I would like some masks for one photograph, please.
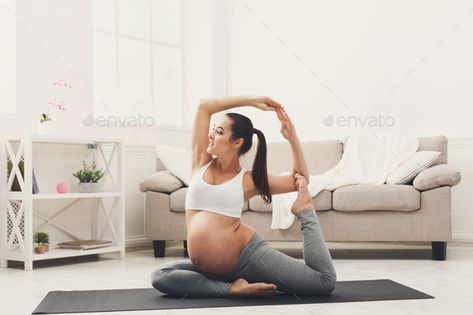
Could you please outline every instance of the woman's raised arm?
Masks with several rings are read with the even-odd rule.
[[[201,107],[211,114],[215,113],[232,108],[236,107],[249,106],[255,107],[262,110],[270,110],[274,112],[277,107],[283,108],[280,104],[268,97],[241,96],[231,96],[227,97],[222,97],[205,99],[201,101],[200,106]]]
[[[192,173],[201,166],[207,163],[212,159],[212,155],[207,152],[207,148],[209,144],[209,139],[208,134],[210,126],[211,115],[212,114],[200,105],[199,106],[195,118],[192,135]]]
[[[308,169],[298,137],[296,133],[295,127],[291,120],[289,116],[284,109],[277,109],[277,115],[281,122],[281,135],[289,141],[292,151],[292,170],[291,175],[294,177],[296,173],[298,173],[304,176],[308,185],[309,183],[309,174]]]
[[[218,112],[235,107],[248,106],[252,106],[265,111],[275,111],[277,107],[282,108],[280,104],[268,97],[238,96],[232,96],[230,97],[223,97],[203,99],[199,104],[195,119],[192,135],[192,172],[212,159],[212,155],[207,152],[209,141],[208,133],[210,128],[211,115]]]

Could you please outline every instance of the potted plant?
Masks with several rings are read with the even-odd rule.
[[[33,237],[33,241],[35,244],[34,250],[37,254],[41,254],[47,252],[49,249],[49,237],[47,233],[43,232],[36,232]]]
[[[84,161],[82,161],[83,167],[82,169],[74,173],[73,172],[73,176],[79,179],[79,192],[98,192],[98,182],[104,175],[103,169],[98,169],[95,162],[92,162],[90,166]]]

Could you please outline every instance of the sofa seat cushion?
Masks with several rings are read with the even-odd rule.
[[[411,185],[406,185],[383,184],[379,185],[352,185],[341,187],[333,191],[333,209],[339,211],[355,211],[378,210],[407,211],[411,211],[420,209],[420,192]]]
[[[327,190],[322,190],[316,197],[312,198],[312,202],[314,206],[315,210],[330,210],[332,207],[332,193]],[[249,209],[256,212],[272,212],[272,203],[266,205],[263,199],[259,195],[253,197],[249,199]]]
[[[188,188],[189,187],[185,186],[170,194],[170,210],[174,212],[184,212],[185,210],[185,199],[187,192]],[[248,209],[248,201],[246,201],[243,207],[243,211],[247,211]]]

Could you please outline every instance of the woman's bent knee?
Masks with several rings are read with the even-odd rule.
[[[153,272],[151,276],[151,282],[153,287],[163,293],[170,293],[170,290],[171,286],[169,282],[170,280],[168,276],[168,272],[166,272],[161,268],[159,268],[154,271]]]
[[[329,274],[325,274],[322,276],[319,274],[297,291],[302,295],[309,295],[324,296],[329,295],[335,290],[336,284],[336,275],[331,273]]]
[[[151,282],[153,287],[161,292],[170,294],[172,289],[175,285],[173,281],[174,276],[172,276],[173,271],[176,270],[176,262],[169,262],[160,265],[157,269],[152,272],[151,277]]]
[[[337,281],[337,278],[335,272],[328,277],[327,276],[327,280],[325,284],[325,289],[323,293],[325,295],[330,295],[335,289]]]
[[[335,289],[336,285],[336,281],[331,280],[323,283],[318,283],[312,290],[308,291],[306,290],[305,294],[310,295],[322,296],[326,296],[331,295],[331,294]]]
[[[327,290],[325,294],[327,295],[331,295],[331,293],[335,290],[336,286],[336,280],[331,280],[327,285]]]

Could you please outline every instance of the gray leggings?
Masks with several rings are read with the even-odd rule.
[[[256,233],[242,251],[235,267],[228,275],[218,275],[203,273],[197,270],[190,260],[166,263],[153,272],[151,278],[153,287],[163,293],[181,297],[230,297],[229,290],[232,283],[239,278],[243,278],[250,283],[262,282],[276,284],[278,292],[293,293],[300,295],[330,295],[335,288],[336,282],[336,273],[329,250],[326,246],[318,221],[315,209],[308,209],[297,215],[304,241],[303,248],[303,256],[305,263],[270,247],[269,243]]]

